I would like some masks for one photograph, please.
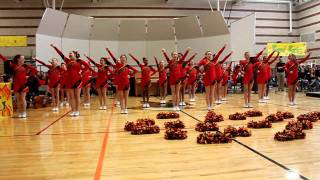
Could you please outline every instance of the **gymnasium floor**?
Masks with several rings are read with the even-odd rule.
[[[27,120],[23,121],[14,118],[0,119],[0,179],[22,179],[26,180],[45,179],[117,179],[134,179],[138,180],[149,179],[283,179],[320,179],[319,167],[320,163],[320,126],[319,122],[314,123],[314,129],[306,131],[306,139],[287,142],[278,142],[273,140],[274,133],[283,129],[287,121],[273,124],[272,129],[252,129],[252,137],[238,138],[230,144],[222,144],[200,145],[196,143],[196,137],[200,134],[193,129],[198,120],[203,120],[207,111],[205,106],[204,95],[198,94],[196,104],[186,108],[180,113],[180,119],[185,122],[189,137],[185,140],[164,140],[163,122],[167,120],[156,120],[155,116],[158,112],[172,109],[159,107],[148,110],[140,110],[140,98],[129,98],[129,115],[120,115],[118,107],[112,107],[113,99],[108,99],[109,107],[108,111],[97,110],[97,97],[90,109],[82,109],[80,117],[72,118],[67,115],[68,109],[64,108],[58,113],[52,113],[49,108],[33,110],[29,111],[29,116]],[[271,93],[270,103],[266,105],[257,105],[257,95],[253,95],[255,109],[261,110],[265,116],[270,113],[274,113],[278,110],[287,110],[292,112],[296,115],[314,110],[319,110],[320,99],[307,97],[302,94],[298,94],[296,107],[287,107],[286,93]],[[216,107],[215,112],[223,114],[225,121],[218,123],[221,130],[228,125],[245,125],[250,120],[260,118],[249,118],[243,121],[233,121],[226,119],[230,113],[243,112],[248,109],[241,108],[243,102],[241,94],[229,95],[226,103]],[[160,134],[135,136],[123,131],[123,127],[126,121],[132,121],[144,117],[154,118],[161,129]],[[159,102],[156,98],[152,97],[151,102]]]

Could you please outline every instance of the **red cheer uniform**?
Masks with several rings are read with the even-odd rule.
[[[48,74],[48,80],[49,80],[48,84],[49,88],[55,88],[59,86],[60,85],[60,81],[61,71],[59,66],[54,67],[51,65],[47,64],[40,60],[36,59],[35,59],[36,61],[45,66],[49,69]]]
[[[14,92],[28,92],[28,88],[26,84],[27,82],[28,74],[29,76],[28,71],[37,72],[35,67],[33,67],[29,65],[24,64],[22,65],[18,65],[11,62],[10,65],[10,69],[11,67],[14,73],[13,76],[13,88]],[[7,58],[0,54],[0,57],[4,62],[9,60]]]
[[[113,73],[112,72],[111,69],[107,66],[102,66],[102,65],[97,63],[90,58],[91,57],[86,56],[88,60],[92,63],[98,68],[98,71],[99,72],[95,73],[96,85],[95,83],[96,87],[96,88],[100,88],[104,87],[106,88],[108,84],[107,82],[109,79],[110,78],[109,75]]]
[[[115,67],[115,74],[117,78],[118,91],[119,90],[128,90],[130,86],[129,76],[130,77],[135,76],[133,75],[139,71],[133,67],[128,65],[124,65],[121,63],[117,63]],[[134,72],[131,72],[132,71]]]
[[[59,54],[66,64],[67,68],[67,72],[65,74],[64,72],[65,83],[66,89],[81,88],[82,86],[82,77],[81,72],[84,72],[89,69],[89,64],[84,61],[80,59],[74,60],[72,60],[65,56],[63,54],[57,47],[54,47],[54,48],[58,54]]]
[[[187,55],[189,51],[186,51],[180,59],[176,60],[172,59],[170,61],[170,59],[166,52],[163,52],[164,56],[168,63],[169,73],[170,73],[170,77],[169,82],[170,80],[170,85],[176,85],[180,81],[182,77],[182,72],[181,74],[182,68],[182,64]]]
[[[187,72],[189,75],[189,76],[187,80],[187,84],[189,85],[193,85],[196,81],[198,72],[196,68],[191,66],[187,66],[186,68]]]
[[[240,63],[241,66],[243,71],[244,71],[243,80],[243,84],[249,84],[253,82],[254,66],[250,60],[244,60],[240,61]],[[262,55],[263,51],[263,50],[259,52],[254,58],[253,62],[256,62],[261,55]]]
[[[310,54],[308,55],[304,58],[303,59],[294,61],[295,60],[290,60],[286,63],[284,69],[285,67],[285,71],[287,75],[287,84],[290,85],[294,85],[298,80],[298,65],[306,61],[310,56]]]

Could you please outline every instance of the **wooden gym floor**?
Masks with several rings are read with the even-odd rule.
[[[97,98],[95,98],[90,109],[81,109],[81,116],[75,118],[68,117],[68,108],[63,108],[57,113],[51,112],[49,108],[29,110],[27,120],[22,121],[14,118],[0,118],[0,179],[22,179],[26,180],[45,179],[68,179],[72,180],[79,179],[134,179],[138,180],[153,179],[242,179],[320,179],[319,167],[320,163],[320,126],[319,122],[314,123],[314,129],[306,131],[306,139],[287,142],[278,142],[273,140],[274,133],[283,129],[288,120],[278,123],[274,123],[272,129],[264,129],[252,130],[252,137],[238,138],[230,144],[222,144],[200,145],[196,143],[196,137],[200,134],[193,129],[198,120],[203,120],[207,111],[205,106],[204,95],[197,94],[197,101],[195,105],[186,107],[180,114],[180,119],[185,122],[189,137],[185,140],[165,140],[163,123],[167,120],[156,120],[156,114],[161,111],[171,110],[171,108],[161,107],[152,108],[148,110],[141,110],[140,98],[129,97],[129,115],[120,115],[118,107],[113,107],[113,99],[108,99],[109,107],[107,111],[97,110]],[[319,110],[320,99],[308,97],[302,94],[298,94],[296,107],[287,107],[286,93],[272,93],[270,103],[262,105],[257,105],[257,95],[253,95],[255,109],[261,110],[265,116],[270,113],[274,113],[278,110],[287,110],[292,112],[296,115],[314,110]],[[244,121],[232,121],[227,119],[229,114],[237,112],[244,112],[242,95],[238,94],[228,95],[228,101],[224,104],[216,106],[215,112],[223,114],[225,121],[218,123],[221,130],[228,125],[245,125],[250,119],[258,120],[263,118],[250,118]],[[160,134],[148,135],[132,135],[122,130],[126,121],[132,121],[145,117],[154,118],[161,129]],[[158,102],[158,98],[152,97],[151,102]]]

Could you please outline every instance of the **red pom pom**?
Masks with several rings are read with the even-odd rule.
[[[179,118],[179,114],[175,112],[161,112],[157,114],[157,119],[174,119]]]
[[[256,128],[254,129],[263,128],[271,128],[272,126],[271,122],[267,120],[264,120],[260,121],[251,121],[247,123],[247,127],[250,128]]]
[[[209,131],[218,131],[219,129],[218,125],[217,124],[217,123],[204,122],[200,122],[196,124],[195,130],[200,132]]]
[[[133,122],[126,122],[124,129],[124,130],[129,131],[131,131],[131,134],[135,135],[148,134],[159,133],[160,131],[160,130],[159,126],[155,125],[155,121],[151,119],[147,118],[143,119],[137,119],[135,123]]]
[[[275,140],[280,141],[288,141],[296,139],[304,139],[306,135],[302,130],[301,128],[292,128],[289,130],[284,130],[281,132],[277,132],[274,137]]]
[[[281,113],[276,113],[278,114],[271,114],[266,117],[265,120],[269,121],[273,123],[283,121],[284,119]]]
[[[210,111],[206,114],[205,121],[203,122],[207,123],[205,122],[209,122],[211,123],[224,121],[224,119],[222,115],[220,114],[216,114],[215,112],[211,111]]]
[[[260,111],[256,110],[250,110],[248,111],[247,111],[243,114],[247,117],[258,117],[263,115],[264,114]]]
[[[294,116],[291,112],[285,111],[284,112],[278,111],[277,114],[281,114],[284,119],[287,119],[294,118]]]
[[[228,143],[232,142],[232,138],[223,133],[217,132],[212,132],[206,131],[208,132],[201,133],[197,138],[197,143],[200,144],[211,144],[224,143]]]
[[[179,128],[167,128],[165,132],[165,136],[164,138],[169,140],[178,139],[180,140],[188,138],[187,137],[187,131],[185,131]]]
[[[185,127],[184,123],[180,120],[176,120],[176,121],[169,122],[165,122],[164,124],[165,128],[185,128]]]
[[[233,114],[230,114],[229,117],[230,120],[246,120],[246,116],[242,113],[235,112],[237,113]]]

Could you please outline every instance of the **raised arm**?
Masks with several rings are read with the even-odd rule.
[[[298,60],[299,65],[300,64],[303,63],[308,60],[311,54],[312,53],[308,53],[307,56],[306,56],[303,58]]]
[[[226,47],[226,43],[218,52],[215,56],[212,61],[215,63],[217,62],[220,56]]]
[[[105,58],[106,64],[107,64],[113,67],[114,68],[117,66],[113,64],[107,59],[109,58]]]
[[[225,56],[223,60],[219,61],[219,63],[223,64],[232,54],[234,52],[230,52],[229,54]]]
[[[5,62],[9,60],[1,54],[0,55],[0,59],[3,59],[1,60]]]
[[[62,52],[62,51],[52,44],[50,46],[54,48],[55,50],[60,56],[63,60],[64,61],[67,63],[67,62],[71,60],[65,56],[64,55]]]
[[[193,60],[197,54],[198,53],[194,53],[188,60],[183,62],[183,64],[184,66],[188,64],[191,60]]]
[[[129,55],[138,65],[139,66],[140,66],[140,62],[139,61],[133,54],[129,53]]]
[[[190,51],[190,49],[192,48],[188,47],[185,52],[179,60],[180,63],[182,63],[185,59]]]
[[[83,72],[86,71],[91,68],[88,63],[83,60],[79,59],[76,61],[81,62],[79,63],[85,67],[81,69]]]
[[[46,68],[51,68],[51,65],[47,64],[40,60],[34,57],[32,59],[44,66],[48,67]]]
[[[93,64],[97,67],[100,68],[101,66],[101,65],[97,63],[91,58],[85,54],[83,55]]]
[[[255,57],[254,59],[257,60],[263,53],[266,48],[265,48],[259,52]]]
[[[107,51],[113,60],[116,65],[117,60],[114,55],[109,48],[106,48]]]
[[[164,56],[168,63],[170,60],[170,59],[165,49],[162,49],[162,52]]]
[[[269,66],[270,65],[275,62],[278,58],[280,54],[278,51],[277,54],[274,58],[274,59],[268,62]]]
[[[154,58],[158,69],[159,71],[159,63],[155,55]]]

